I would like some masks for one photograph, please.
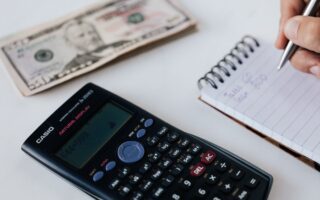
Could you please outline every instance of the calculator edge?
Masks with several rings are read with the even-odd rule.
[[[90,196],[96,199],[101,199],[101,197],[105,198],[105,194],[103,194],[98,190],[97,190],[88,184],[86,184],[84,180],[78,179],[73,178],[70,173],[64,173],[62,167],[46,161],[46,155],[40,151],[36,150],[29,142],[31,135],[36,132],[39,128],[57,112],[64,104],[72,99],[88,87],[92,87],[101,91],[106,91],[106,90],[92,83],[88,83],[80,89],[69,98],[62,103],[45,121],[30,135],[22,145],[21,148],[24,152],[39,162],[57,175],[66,179],[70,183],[76,186],[77,188],[86,193]],[[141,109],[148,114],[155,117],[155,118],[181,132],[193,138],[202,142],[207,145],[218,149],[222,152],[232,157],[237,160],[239,160],[244,164],[250,167],[266,177],[269,181],[268,182],[268,190],[265,195],[265,199],[267,199],[271,189],[273,178],[270,174],[259,168],[255,166],[249,162],[236,155],[225,149],[211,142],[189,133],[182,131],[174,126],[159,118],[155,116],[147,111],[128,101],[117,95],[107,91],[107,92],[112,94],[121,99]],[[93,191],[88,191],[80,187],[88,188]],[[109,198],[105,200],[112,200],[112,197],[107,197]],[[95,193],[96,195],[92,194]]]
[[[40,163],[56,175],[57,177],[66,179],[64,181],[73,185],[78,189],[84,192],[88,195],[95,199],[100,200],[113,200],[113,196],[106,197],[104,193],[102,193],[98,190],[86,183],[85,179],[79,178],[73,178],[71,173],[69,173],[69,169],[65,168],[61,165],[57,165],[51,162],[46,161],[47,155],[40,150],[35,147],[32,144],[33,135],[39,131],[46,123],[49,120],[58,113],[59,113],[62,108],[68,103],[76,98],[80,94],[88,88],[94,88],[95,90],[99,90],[99,92],[105,92],[106,90],[90,82],[83,86],[74,93],[67,99],[62,102],[59,107],[55,109],[53,113],[42,122],[23,143],[21,146],[21,150],[34,159]],[[124,99],[117,95],[115,95],[119,98]],[[108,93],[115,94],[108,91]],[[66,171],[63,171],[64,168]]]
[[[273,176],[262,169],[256,166],[249,162],[250,161],[245,160],[239,156],[238,156],[231,152],[211,142],[194,135],[189,133],[183,132],[193,138],[200,140],[200,141],[209,146],[211,146],[220,150],[221,152],[226,154],[229,155],[235,159],[240,161],[244,164],[250,167],[266,177],[269,181],[268,182],[268,190],[267,190],[265,195],[265,199],[268,199],[272,186],[273,182]]]

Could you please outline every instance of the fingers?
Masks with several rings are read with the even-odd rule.
[[[294,67],[299,70],[307,73],[311,73],[320,78],[320,55],[317,53],[320,53],[320,19],[309,17],[293,17],[301,14],[309,0],[281,0],[281,16],[279,28],[279,33],[276,42],[275,46],[280,49],[284,49],[289,39],[299,46],[303,47],[298,50],[291,59],[291,62]],[[320,11],[319,11],[316,16],[320,16]]]
[[[314,17],[306,17],[298,16],[290,19],[288,21],[285,26],[285,33],[286,37],[299,46],[315,52],[320,53],[320,18]]]
[[[320,78],[320,55],[316,53],[308,51],[308,50],[299,48],[291,59],[291,62],[294,67],[299,70],[307,73],[311,73],[315,75],[319,78]]]
[[[279,28],[279,33],[276,42],[275,46],[280,49],[283,49],[287,43],[288,41],[284,33],[284,26],[288,19],[301,13],[304,8],[306,4],[301,0],[281,0],[281,16]]]

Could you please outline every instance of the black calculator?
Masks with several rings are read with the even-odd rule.
[[[167,123],[129,102],[93,84],[89,83],[74,95],[49,117],[23,144],[22,150],[41,163],[70,182],[83,191],[96,199],[113,200],[154,200],[158,199],[175,200],[263,200],[268,198],[272,183],[272,177],[267,173],[220,147],[205,140],[184,132]]]

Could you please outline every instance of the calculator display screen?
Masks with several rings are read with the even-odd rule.
[[[132,117],[132,113],[129,112],[116,104],[109,102],[102,107],[74,136],[64,145],[60,148],[56,154],[57,156],[71,165],[77,168],[81,168],[103,147],[113,135],[119,131],[128,121]]]

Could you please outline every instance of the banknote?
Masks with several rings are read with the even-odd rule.
[[[10,36],[0,42],[0,55],[5,67],[9,73],[13,81],[23,95],[27,96],[32,95],[98,68],[122,55],[138,48],[183,31],[196,26],[196,21],[183,9],[177,0],[110,0],[104,1],[50,23]]]

